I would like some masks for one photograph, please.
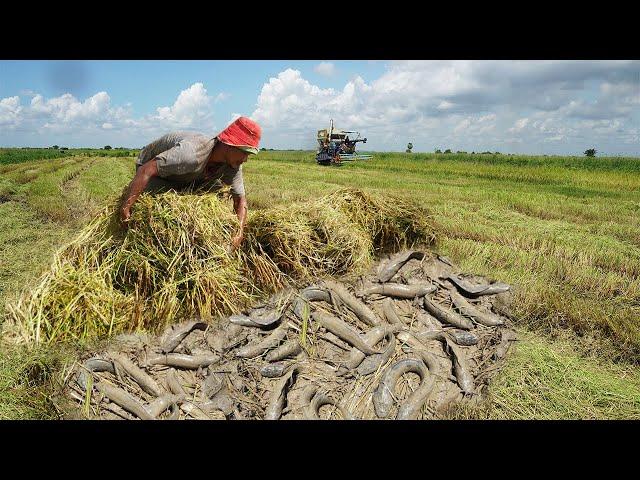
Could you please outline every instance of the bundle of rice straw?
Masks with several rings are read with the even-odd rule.
[[[367,194],[357,189],[341,189],[316,200],[250,213],[242,250],[232,253],[228,250],[239,223],[228,202],[215,193],[169,192],[156,195],[142,194],[135,204],[128,230],[123,231],[118,223],[117,204],[108,207],[82,230],[76,239],[57,253],[50,269],[33,289],[26,290],[15,305],[9,305],[9,334],[17,341],[51,342],[99,337],[140,329],[155,331],[182,317],[197,315],[206,320],[215,319],[247,306],[256,299],[292,283],[319,276],[338,275],[366,270],[376,253],[417,244],[430,245],[435,240],[427,212],[404,201]]]
[[[341,275],[348,272],[357,273],[367,269],[375,254],[400,249],[417,243],[432,244],[435,240],[428,213],[423,209],[398,198],[377,196],[352,188],[343,188],[316,200],[292,205],[284,205],[256,213],[252,218],[247,236],[253,252],[257,247],[275,263],[280,271],[296,279],[307,279],[325,275]],[[250,255],[247,261],[251,263],[252,259]]]

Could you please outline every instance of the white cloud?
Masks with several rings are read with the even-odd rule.
[[[453,130],[453,134],[460,134],[476,136],[485,134],[494,130],[495,126],[496,115],[492,113],[484,116],[476,117],[468,117],[459,122]]]
[[[460,133],[468,129],[471,124],[471,119],[467,118],[458,123],[454,129],[454,133]]]
[[[20,104],[20,98],[17,96],[10,97],[4,98],[0,101],[0,125],[7,126],[16,126],[19,122],[20,118],[20,114],[22,110],[22,106]]]
[[[324,109],[330,101],[336,99],[336,92],[332,89],[323,89],[311,84],[301,77],[301,73],[297,70],[287,69],[279,74],[277,78],[271,78],[268,83],[264,84],[258,98],[257,107],[251,117],[268,128],[283,125],[295,129],[296,125],[300,126],[306,123],[320,120],[324,115],[318,111]],[[325,119],[324,123],[329,120]]]
[[[22,106],[18,96],[0,99],[0,123],[4,131],[19,129],[30,142],[45,138],[54,138],[53,143],[62,143],[64,137],[88,139],[93,144],[101,134],[109,133],[111,139],[115,133],[122,139],[122,143],[129,141],[133,146],[172,130],[181,130],[214,131],[212,103],[228,98],[228,94],[221,92],[212,98],[202,83],[196,83],[178,93],[173,105],[158,107],[154,113],[137,118],[132,115],[132,106],[130,102],[117,106],[111,105],[111,99],[107,92],[101,91],[81,101],[69,93],[47,99],[41,94],[30,92],[26,105]],[[0,142],[14,141],[7,135],[0,133]]]
[[[618,119],[623,122],[618,129],[621,136],[633,123],[633,117],[639,115],[640,61],[396,61],[389,63],[385,72],[378,78],[367,81],[358,76],[346,83],[342,89],[322,88],[306,80],[298,70],[290,69],[281,72],[263,85],[252,116],[265,127],[265,138],[272,136],[288,142],[289,146],[298,147],[333,117],[338,127],[360,129],[369,139],[368,148],[402,149],[411,135],[413,143],[440,145],[445,141],[454,143],[489,142],[496,146],[503,142],[519,143],[512,135],[524,136],[534,142],[542,142],[548,139],[581,142],[588,136],[580,119]]]
[[[42,95],[37,94],[31,99],[30,106],[26,114],[29,119],[45,119],[49,125],[56,125],[60,127],[84,126],[101,124],[114,113],[110,106],[110,97],[105,91],[99,92],[82,102],[78,100],[71,94],[66,94],[46,100]]]
[[[529,118],[521,118],[516,121],[513,127],[508,129],[509,132],[518,132],[522,130],[526,127],[529,122]]]
[[[337,127],[359,130],[368,139],[367,150],[403,150],[410,140],[418,151],[432,151],[434,147],[469,150],[501,150],[501,144],[518,145],[523,151],[538,144],[584,152],[587,141],[601,151],[621,145],[632,145],[638,153],[638,125],[640,121],[640,61],[395,61],[388,63],[380,77],[365,79],[357,75],[337,88],[322,88],[303,77],[300,71],[289,68],[266,80],[257,95],[253,113],[243,112],[263,125],[263,138],[272,148],[315,148],[315,132],[334,119]],[[213,107],[229,98],[228,92],[208,93],[203,83],[193,83],[147,115],[134,117],[131,104],[114,105],[106,90],[80,100],[69,93],[51,98],[24,89],[19,96],[0,99],[0,143],[12,142],[16,132],[23,132],[25,137],[35,140],[48,133],[60,145],[63,137],[88,139],[112,137],[138,139],[130,144],[135,145],[168,131],[181,129],[216,132]],[[230,121],[240,116],[234,113]]]
[[[169,107],[157,107],[158,114],[155,118],[165,124],[180,128],[186,128],[201,124],[210,119],[212,112],[210,106],[213,100],[208,94],[202,83],[195,83],[187,89],[181,91],[173,105]]]
[[[330,62],[322,62],[320,63],[314,67],[314,71],[319,74],[325,76],[329,77],[335,75],[336,71],[336,68],[334,64]]]

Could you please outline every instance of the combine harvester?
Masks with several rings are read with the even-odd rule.
[[[321,165],[340,165],[345,161],[350,161],[358,159],[371,159],[373,155],[362,154],[356,153],[355,148],[358,142],[366,143],[366,138],[361,139],[359,132],[334,129],[333,120],[331,120],[330,128],[317,131],[317,138],[319,146],[316,156],[317,163]],[[349,134],[355,134],[355,138],[350,139]]]

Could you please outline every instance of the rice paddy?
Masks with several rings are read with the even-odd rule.
[[[350,163],[340,168],[322,168],[314,164],[312,152],[262,152],[244,166],[251,225],[261,225],[260,230],[248,230],[245,242],[252,243],[281,220],[293,217],[294,206],[319,199],[345,186],[385,198],[389,193],[430,212],[429,224],[438,240],[437,250],[453,259],[462,269],[513,284],[518,292],[514,308],[516,325],[526,334],[516,350],[514,368],[506,370],[494,387],[496,403],[493,418],[637,418],[640,379],[624,373],[636,367],[640,357],[639,300],[640,284],[640,160],[632,158],[541,157],[490,155],[376,154],[372,161]],[[98,212],[114,201],[133,174],[133,158],[108,158],[86,157],[74,167],[65,159],[43,160],[0,166],[0,223],[0,296],[14,305],[24,289],[35,289],[41,275],[51,269],[53,255],[64,243],[73,240]],[[274,236],[270,238],[288,260],[274,279],[268,259],[278,254],[258,256],[253,268],[256,284],[274,284],[300,272],[300,264],[314,259],[286,254],[286,243]],[[0,394],[8,418],[33,418],[37,409],[20,409],[19,399]],[[359,249],[354,255],[340,249],[325,251],[327,262],[361,262],[368,256]],[[578,365],[570,385],[579,395],[562,396],[564,374],[553,365]],[[78,169],[70,188],[48,188],[47,181],[61,186],[66,173],[53,177],[59,168]],[[338,232],[333,238],[347,245],[365,245],[349,232]],[[330,224],[340,212],[317,213]],[[270,223],[262,216],[268,208],[274,213]],[[579,379],[585,371],[589,374],[588,386]],[[544,408],[536,408],[541,396],[545,398]],[[545,390],[560,393],[545,397]],[[58,214],[69,209],[77,214]],[[306,219],[299,228],[309,228]],[[125,301],[117,308],[128,308]],[[85,281],[98,282],[94,276]]]

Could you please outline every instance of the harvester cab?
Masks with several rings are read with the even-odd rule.
[[[317,163],[323,165],[341,165],[343,161],[350,161],[358,159],[370,159],[373,155],[360,154],[355,151],[357,142],[366,143],[367,138],[360,138],[360,133],[355,131],[340,130],[335,128],[331,119],[330,129],[322,129],[317,132],[317,139],[319,146],[316,156]]]

